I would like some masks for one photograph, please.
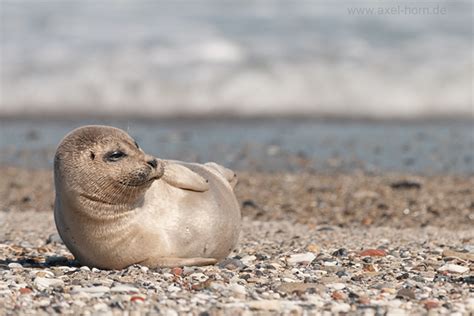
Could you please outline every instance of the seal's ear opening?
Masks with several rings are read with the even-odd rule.
[[[91,160],[94,160],[95,158],[95,156],[94,151],[93,153],[91,150],[90,155]]]

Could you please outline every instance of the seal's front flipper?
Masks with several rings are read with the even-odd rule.
[[[171,267],[192,266],[196,266],[213,265],[217,263],[217,260],[213,258],[202,258],[196,257],[198,258],[150,258],[144,261],[139,263],[140,264],[151,268],[166,267]]]
[[[204,164],[206,166],[221,174],[230,184],[233,189],[237,183],[237,176],[233,170],[224,167],[214,162],[209,162]]]
[[[188,168],[178,164],[172,162],[166,161],[164,167],[164,175],[160,178],[169,184],[180,189],[193,190],[191,191],[203,192],[209,190],[209,185],[207,181],[202,177],[198,174]]]

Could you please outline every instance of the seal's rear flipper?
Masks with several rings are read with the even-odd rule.
[[[202,177],[198,174],[186,167],[178,164],[167,161],[164,166],[164,175],[160,178],[169,184],[175,187],[182,189],[190,190],[199,192],[203,192],[209,190],[209,185],[207,181]]]
[[[204,165],[218,172],[228,181],[232,188],[234,188],[237,183],[237,176],[234,171],[225,167],[214,162],[209,162]]]
[[[196,266],[213,265],[217,263],[217,260],[213,258],[196,258],[150,258],[138,264],[144,265],[151,268],[166,267],[171,267],[192,266]]]

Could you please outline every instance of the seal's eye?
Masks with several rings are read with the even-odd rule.
[[[114,162],[119,160],[127,156],[124,152],[120,151],[111,151],[113,152],[109,152],[104,156],[104,160],[111,162]]]

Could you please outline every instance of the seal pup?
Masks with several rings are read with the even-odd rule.
[[[140,264],[152,267],[167,267],[214,264],[227,256],[237,243],[240,234],[241,220],[240,208],[233,191],[237,179],[234,172],[215,163],[200,164],[158,159],[145,153],[127,133],[117,128],[106,126],[83,126],[66,135],[57,148],[54,160],[54,176],[56,196],[54,212],[57,229],[65,244],[81,264],[106,269],[120,269],[133,264]]]

